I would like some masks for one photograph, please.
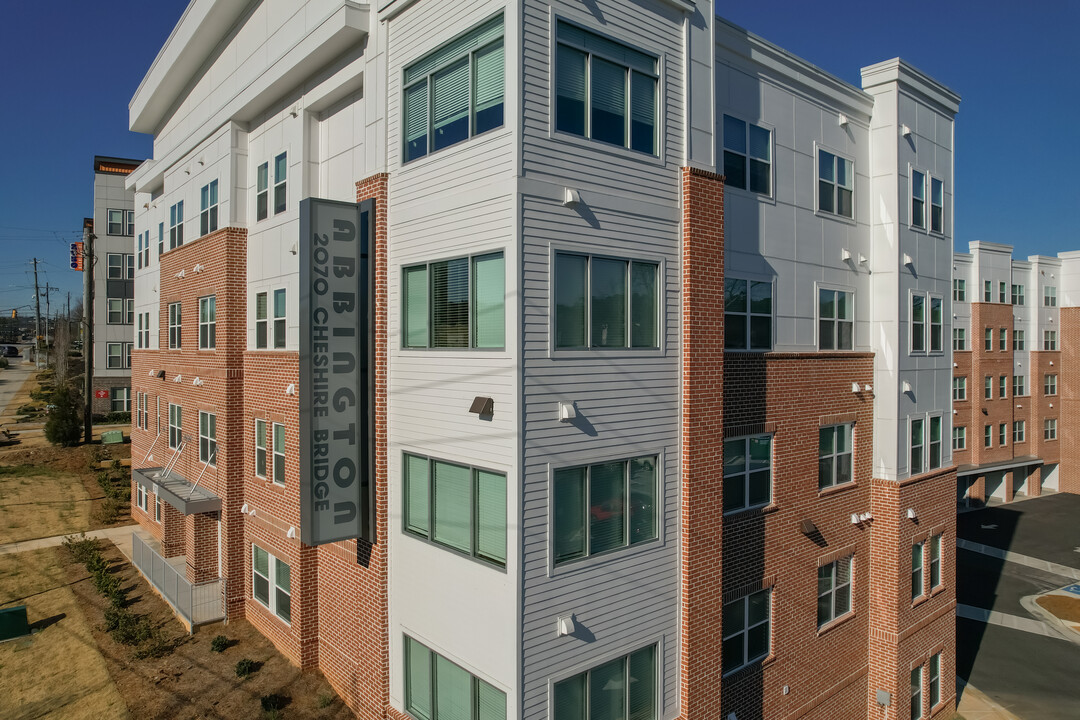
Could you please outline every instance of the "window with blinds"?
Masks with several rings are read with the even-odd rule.
[[[622,348],[659,348],[659,267],[656,263],[562,253],[555,257],[555,347],[561,349]]]
[[[658,155],[658,58],[560,20],[557,25],[557,41],[555,61],[556,85],[556,130],[624,147],[653,155]]]
[[[504,693],[406,635],[404,639],[405,685],[405,710],[419,720],[506,720],[506,697]]]
[[[404,494],[404,528],[406,532],[427,538],[437,543],[501,567],[506,563],[507,532],[506,528],[507,504],[506,475],[415,455],[405,454],[403,458]]]
[[[403,314],[403,346],[407,348],[475,348],[502,349],[505,345],[505,272],[502,252],[468,258],[460,258],[403,268],[403,278],[405,307]]]
[[[403,99],[404,161],[408,162],[503,125],[504,119],[504,75],[503,19],[500,14],[422,58],[405,69]]]
[[[555,470],[553,487],[553,560],[558,564],[657,539],[657,455],[626,460]]]
[[[657,647],[652,645],[568,678],[554,685],[552,717],[556,720],[653,720],[657,717]]]

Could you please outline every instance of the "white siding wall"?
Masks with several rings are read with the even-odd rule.
[[[126,230],[126,213],[135,208],[133,192],[125,189],[125,176],[100,173],[94,173],[94,250],[97,261],[94,267],[95,283],[94,320],[95,324],[93,353],[94,373],[98,379],[130,377],[130,368],[107,369],[107,343],[128,343],[134,341],[134,325],[107,323],[108,315],[107,275],[108,271],[107,255],[112,254],[134,254],[136,236],[108,235],[108,209],[119,209],[124,211]],[[43,314],[47,308],[43,298],[40,305]],[[43,337],[45,333],[44,325],[41,330]],[[127,277],[125,266],[124,276],[125,282]]]

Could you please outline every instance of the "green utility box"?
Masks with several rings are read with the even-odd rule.
[[[119,444],[123,443],[123,432],[119,430],[103,431],[101,438],[101,444]]]
[[[30,630],[27,617],[27,609],[25,605],[0,609],[0,642],[28,635],[30,634]]]

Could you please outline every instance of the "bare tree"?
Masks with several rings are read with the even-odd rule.
[[[69,379],[69,359],[68,355],[71,348],[72,338],[71,324],[65,317],[58,317],[55,322],[53,338],[53,353],[50,359],[54,369],[57,388],[66,385]]]

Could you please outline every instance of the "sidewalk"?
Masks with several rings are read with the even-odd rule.
[[[0,545],[0,555],[24,552],[43,548],[59,546],[68,535],[60,535],[50,537],[27,540]],[[136,523],[122,526],[88,531],[84,534],[89,538],[98,538],[107,539],[116,543],[118,539],[127,538],[130,547],[130,534],[139,527]],[[69,535],[77,535],[75,532]]]
[[[959,691],[963,693],[956,711],[966,720],[1021,720],[1020,718],[999,705],[973,686],[967,684],[958,678]]]

